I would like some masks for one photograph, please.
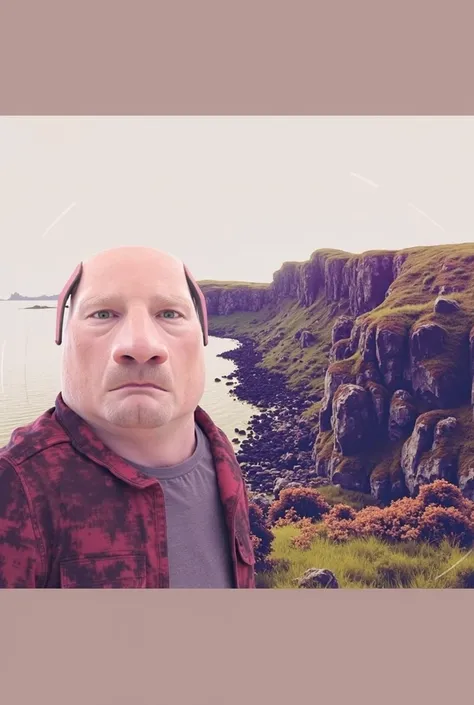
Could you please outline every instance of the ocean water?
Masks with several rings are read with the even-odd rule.
[[[0,447],[6,444],[13,430],[32,421],[47,409],[53,406],[55,398],[60,390],[60,367],[62,348],[54,343],[54,334],[56,309],[29,309],[28,307],[42,302],[9,302],[0,302]],[[207,383],[201,405],[231,439],[235,436],[234,427],[246,428],[251,416],[258,411],[252,406],[235,399],[230,395],[224,379],[220,384],[213,380],[235,370],[234,362],[217,357],[219,353],[232,349],[238,344],[234,340],[210,337],[206,352]],[[55,306],[54,302],[44,304]]]

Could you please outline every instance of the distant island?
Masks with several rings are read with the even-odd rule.
[[[52,309],[57,307],[45,305],[41,305],[35,304],[36,305],[26,307],[26,309]]]
[[[23,295],[17,292],[13,292],[8,299],[0,299],[0,301],[57,301],[60,295],[41,295],[33,296]]]

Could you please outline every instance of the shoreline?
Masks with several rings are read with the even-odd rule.
[[[231,335],[223,329],[216,329],[208,332],[212,337],[233,339],[238,344],[236,348],[221,353],[217,356],[234,362],[235,370],[226,378],[237,383],[227,390],[230,395],[257,408],[258,412],[251,416],[247,431],[238,444],[233,443],[236,455],[250,490],[255,493],[272,494],[290,483],[315,487],[328,482],[315,475],[312,451],[316,435],[316,426],[301,418],[301,414],[311,403],[303,398],[303,394],[289,389],[282,374],[272,372],[257,366],[263,356],[257,350],[257,344],[251,337]]]

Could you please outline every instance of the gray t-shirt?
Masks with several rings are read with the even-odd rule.
[[[170,583],[170,588],[233,588],[233,571],[227,530],[224,513],[219,494],[215,468],[208,440],[200,428],[196,424],[196,450],[189,459],[175,466],[156,469],[135,465],[139,470],[158,479],[164,493],[167,530]]]

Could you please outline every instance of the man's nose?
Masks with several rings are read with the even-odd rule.
[[[168,359],[168,351],[158,324],[152,320],[147,312],[138,311],[127,314],[117,332],[117,336],[113,347],[113,359],[118,364],[130,363],[134,361],[139,364],[150,362],[160,365]]]

